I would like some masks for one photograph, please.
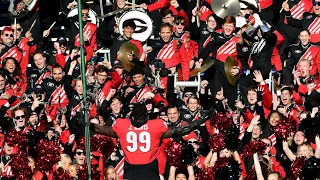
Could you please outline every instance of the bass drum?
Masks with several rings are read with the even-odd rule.
[[[138,40],[142,42],[146,41],[151,35],[153,31],[153,24],[151,18],[145,13],[141,11],[137,10],[134,10],[130,11],[124,12],[120,18],[119,27],[120,34],[123,35],[123,21],[131,19],[135,21],[136,27],[132,36],[133,39]]]
[[[88,19],[91,23],[96,24],[97,27],[99,24],[99,22],[96,17],[97,17],[97,14],[91,9],[89,9],[89,17]],[[75,8],[73,9],[69,12],[67,16],[68,18],[73,17],[78,15],[78,8]]]

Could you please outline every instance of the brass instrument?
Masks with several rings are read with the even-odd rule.
[[[18,15],[20,14],[27,9],[28,11],[32,11],[33,9],[36,5],[37,4],[37,0],[22,0],[21,3],[20,2],[16,8],[15,10],[14,7],[14,1],[12,1],[10,2],[9,11],[10,12],[14,15]]]
[[[125,70],[129,72],[131,71],[131,70],[135,65],[132,61],[135,57],[138,58],[140,58],[140,52],[137,46],[129,41],[128,41],[124,43],[123,43],[120,48],[118,54],[119,52],[119,59],[122,63]]]

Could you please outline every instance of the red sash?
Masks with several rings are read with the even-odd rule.
[[[52,93],[49,99],[49,103],[51,100],[51,104],[67,104],[68,102],[67,96],[65,90],[64,92],[64,88],[61,84],[60,86],[58,86],[56,90]],[[59,101],[60,98],[60,103]]]
[[[274,132],[273,134],[269,136],[270,142],[271,140],[273,147],[276,143],[276,136]]]
[[[15,58],[20,64],[23,54],[22,50],[20,49],[16,46],[13,47],[8,50],[10,51],[8,51],[4,54],[3,54],[1,58],[1,63],[5,58],[10,57]]]
[[[77,112],[79,112],[81,107],[81,103],[78,104],[78,105],[73,108],[71,112],[71,116],[74,117],[75,116]]]
[[[104,87],[100,92],[98,96],[98,101],[101,105],[105,99],[110,99],[111,97],[109,96],[112,96],[116,90],[117,89],[110,89],[110,88],[107,90],[106,91]]]
[[[121,179],[122,180],[123,179],[124,171],[124,161],[125,161],[123,157],[122,159],[117,165],[115,168],[116,172],[118,176],[119,180]]]
[[[130,103],[137,103],[143,100],[144,95],[148,92],[152,92],[151,91],[150,87],[146,85],[146,86],[143,87],[145,88],[140,89],[136,94],[131,100]]]
[[[48,71],[44,73],[43,73],[36,82],[35,84],[40,84],[44,81],[42,80],[50,76],[51,74],[52,73]]]
[[[224,44],[217,50],[216,59],[220,60],[221,62],[225,63],[227,57],[230,56],[236,57],[237,55],[236,44],[237,44],[239,40],[238,41],[238,37],[233,37]]]

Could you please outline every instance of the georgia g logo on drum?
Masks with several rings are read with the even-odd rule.
[[[132,10],[134,11],[129,11],[123,14],[120,18],[119,26],[120,34],[123,35],[123,22],[126,20],[130,19],[134,21],[136,25],[136,28],[132,36],[133,39],[138,40],[142,42],[146,41],[151,35],[152,34],[153,26],[151,18],[145,13],[137,10]]]

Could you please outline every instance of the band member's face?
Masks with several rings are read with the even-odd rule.
[[[308,61],[301,61],[299,64],[300,72],[301,70],[301,75],[302,77],[306,77],[306,76],[310,75],[311,65],[310,67],[310,62]]]
[[[272,113],[269,119],[269,124],[274,127],[275,126],[277,126],[279,121],[280,121],[280,115],[277,113]]]
[[[38,69],[40,69],[44,68],[46,63],[46,59],[43,55],[38,53],[39,54],[36,54],[33,56],[34,62]]]
[[[186,180],[187,179],[185,175],[181,173],[180,173],[176,175],[176,180]]]
[[[167,23],[171,25],[173,24],[174,18],[171,14],[170,14],[166,15],[166,16],[162,18],[162,22],[165,23]]]
[[[197,99],[191,98],[189,98],[188,106],[189,110],[193,112],[196,111],[199,107],[199,105]]]
[[[224,34],[228,36],[232,34],[234,32],[235,28],[234,24],[232,23],[227,23],[223,24],[223,26]]]
[[[78,94],[81,95],[83,94],[82,83],[82,81],[81,80],[77,80],[75,85],[75,89]]]
[[[300,145],[307,141],[306,137],[305,139],[305,134],[301,131],[297,131],[299,132],[296,132],[293,139],[296,145]]]
[[[75,155],[76,162],[80,165],[83,165],[85,162],[85,157],[86,159],[84,151],[79,149],[77,149]]]
[[[102,84],[106,81],[107,77],[107,73],[105,72],[101,72],[97,73],[97,77],[96,75],[99,84]]]
[[[16,66],[14,60],[11,59],[7,60],[7,61],[5,65],[5,69],[8,70],[9,73],[13,73],[15,70]]]
[[[317,2],[320,2],[320,0],[314,0],[313,7],[314,12],[316,15],[320,15],[320,4]]]
[[[61,117],[60,127],[65,127],[66,125],[66,117],[67,116],[63,115]]]
[[[278,174],[274,173],[273,174],[269,174],[267,180],[279,180],[279,178],[280,178]]]
[[[117,6],[120,10],[121,9],[125,7],[125,0],[117,0]]]
[[[23,30],[20,25],[21,24],[16,24],[16,39],[19,39],[21,37],[22,31]],[[12,27],[10,28],[15,29],[15,26],[13,25],[10,26]]]
[[[13,154],[13,148],[10,144],[10,147],[6,142],[4,146],[4,151],[6,155],[10,155]]]
[[[153,106],[152,107],[152,103],[147,103],[149,104],[146,104],[147,111],[151,111]]]
[[[207,22],[207,27],[210,29],[214,29],[217,25],[216,21],[215,21],[214,17],[210,17]]]
[[[229,150],[225,148],[226,149],[224,149],[220,151],[220,155],[218,155],[222,158],[223,157],[231,157],[232,154],[230,150],[229,152]]]
[[[168,121],[171,123],[174,123],[178,121],[179,119],[179,113],[177,108],[171,108],[167,110]]]
[[[135,30],[131,27],[127,26],[128,27],[124,27],[123,30],[123,34],[125,38],[131,38],[134,31]]]
[[[29,118],[29,124],[32,126],[34,126],[38,124],[38,116],[36,115],[31,115]]]
[[[114,168],[108,168],[106,173],[107,179],[108,180],[115,180],[116,178],[116,172]]]
[[[89,10],[87,9],[82,9],[82,21],[87,21],[89,16]]]
[[[25,123],[26,118],[25,120],[26,115],[25,115],[24,111],[20,110],[16,110],[18,111],[15,111],[14,116],[14,121],[17,127],[21,128],[22,127],[26,124]]]
[[[301,42],[301,44],[305,45],[309,43],[311,37],[307,31],[302,31],[299,35],[299,39]]]
[[[117,99],[114,99],[110,105],[110,107],[112,111],[112,113],[118,114],[118,112],[119,114],[122,107],[122,103]]]
[[[272,146],[272,142],[268,139],[262,139],[263,142],[267,145],[265,150],[265,154],[268,154],[269,153]]]
[[[184,31],[185,23],[186,22],[182,21],[180,22],[176,22],[175,24],[175,28],[177,33],[182,33]]]
[[[257,101],[257,95],[256,91],[250,90],[249,92],[248,90],[247,98],[250,105],[254,105]]]
[[[138,86],[144,83],[144,75],[140,74],[137,74],[133,75],[132,79],[133,77],[133,80],[134,84]]]
[[[300,146],[299,146],[297,151],[297,155],[300,157],[302,156],[308,158],[310,158],[312,155],[313,154],[309,147],[310,146],[304,145]]]
[[[60,82],[64,76],[64,72],[63,72],[62,68],[54,68],[52,71],[53,75],[52,73],[53,78],[56,82]]]
[[[59,43],[60,50],[62,54],[66,53],[66,50],[68,46],[67,47],[67,43],[66,43],[62,42],[64,43]]]
[[[255,125],[254,125],[252,133],[252,138],[255,139],[259,138],[259,137],[262,133],[262,131],[260,127],[261,126]]]
[[[9,46],[12,45],[14,38],[13,32],[11,31],[4,31],[3,33],[2,31],[1,38],[3,43]]]
[[[196,153],[199,147],[199,143],[197,139],[195,138],[190,138],[188,141],[188,143],[192,145],[194,149],[194,150]]]
[[[0,77],[0,90],[3,90],[5,87],[5,78],[1,76]]]
[[[170,27],[163,27],[165,28],[161,28],[160,32],[160,36],[163,41],[165,42],[169,42],[170,38],[171,40],[172,32]]]
[[[71,177],[77,177],[77,171],[76,166],[73,165],[68,167],[68,171]]]
[[[290,105],[291,103],[291,98],[292,98],[289,91],[287,90],[285,90],[281,92],[281,100],[282,104],[286,106],[286,105]]]
[[[189,98],[190,97],[194,94],[190,92],[186,92],[183,97],[183,100],[186,105],[187,103],[187,102]]]

